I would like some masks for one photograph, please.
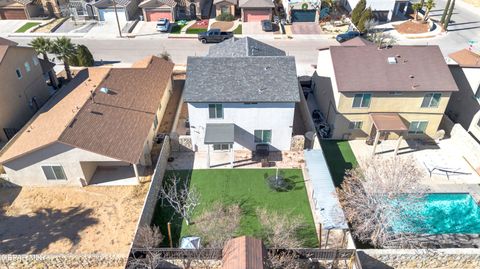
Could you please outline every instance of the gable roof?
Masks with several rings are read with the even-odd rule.
[[[274,57],[256,56],[258,57],[188,57],[187,64],[187,77],[184,88],[184,102],[296,102],[300,101],[298,84],[294,57],[290,56]]]
[[[0,155],[0,163],[3,163],[56,142],[62,143],[120,160],[136,164],[143,153],[143,146],[154,120],[155,114],[173,71],[173,63],[164,60],[156,57],[150,57],[150,64],[145,68],[90,68],[80,71],[70,83],[53,97],[41,108],[30,122],[9,142]],[[109,88],[109,93],[100,92],[102,88]]]
[[[214,6],[216,4],[222,3],[220,2],[225,2],[235,5],[237,5],[237,0],[214,0],[213,2]]]
[[[462,50],[449,54],[449,57],[457,63],[461,67],[463,67],[480,68],[480,54],[476,52],[466,49],[462,49]]]
[[[91,4],[94,6],[98,8],[108,8],[113,6],[113,0],[101,0]],[[129,4],[130,4],[131,0],[115,0],[116,4],[120,6],[125,7]]]
[[[239,39],[237,38],[232,38],[222,42],[210,47],[207,56],[212,57],[231,57],[254,56],[286,56],[285,51],[279,49],[257,40],[249,37]]]
[[[177,3],[177,1],[173,0],[144,0],[146,1],[142,1],[138,6],[141,8],[149,8],[165,6],[174,7]]]
[[[437,91],[442,92],[459,91],[450,71],[438,46],[395,46],[384,49],[379,49],[375,46],[331,46],[330,51],[336,80],[339,92],[354,92],[365,91],[369,92],[396,91]],[[396,64],[389,64],[388,59],[390,58],[395,59]]]
[[[273,2],[270,0],[239,0],[239,7],[242,8],[273,8],[274,6]]]

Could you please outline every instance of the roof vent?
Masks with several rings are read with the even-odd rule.
[[[269,66],[267,66],[264,68],[266,71],[271,69],[271,67]]]
[[[389,64],[396,64],[397,62],[396,57],[388,57],[387,60]]]
[[[261,88],[257,91],[261,94],[268,88]]]
[[[409,78],[412,79],[414,78],[414,75],[410,75]]]
[[[104,93],[105,94],[109,94],[110,90],[108,88],[104,87],[103,86],[100,90],[100,92]]]

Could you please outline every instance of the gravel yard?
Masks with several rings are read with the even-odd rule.
[[[0,253],[5,254],[73,253],[77,254],[94,253],[127,255],[130,247],[148,188],[149,183],[136,186],[88,186],[83,188],[69,187],[43,188],[0,188]]]

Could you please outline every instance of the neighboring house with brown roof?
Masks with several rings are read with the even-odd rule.
[[[116,7],[114,7],[114,0],[99,0],[90,5],[93,7],[96,18],[100,21],[112,22],[116,23],[116,19],[115,8],[118,15],[118,19],[121,23],[125,23],[128,21],[134,20],[136,14],[138,10],[139,0],[115,0]]]
[[[331,129],[330,136],[335,139],[351,139],[373,137],[379,132],[383,139],[393,139],[403,135],[409,138],[418,138],[435,137],[452,92],[457,92],[458,88],[451,74],[438,46],[396,46],[380,49],[376,45],[363,42],[360,46],[333,46],[326,50],[319,51],[317,69],[313,79],[314,96],[309,97],[316,99],[320,109]]]
[[[47,84],[48,72],[51,72],[53,65],[49,62],[41,64],[43,60],[38,59],[37,54],[32,47],[19,46],[15,42],[5,39],[0,38],[0,79],[1,83],[0,92],[0,142],[5,142],[12,138],[24,125],[40,108],[48,99],[53,91]]]
[[[262,240],[247,236],[242,236],[230,240],[226,243],[223,249],[222,254],[222,269],[261,269],[266,268],[264,265],[268,255],[265,247]]]
[[[241,18],[243,22],[255,22],[265,20],[272,20],[272,13],[274,6],[273,1],[267,0],[239,0],[239,6],[241,10]]]
[[[446,114],[456,123],[458,123],[480,142],[480,52],[470,51],[472,50],[464,49],[448,55],[451,60],[449,63],[450,70],[459,88],[458,92],[453,93],[447,108]]]
[[[40,16],[43,12],[41,2],[40,0],[0,0],[0,20],[13,19],[17,20],[20,19],[29,19]]]
[[[195,19],[200,16],[200,1],[195,1],[191,2],[186,0],[145,0],[140,3],[139,6],[142,10],[143,15],[146,21],[157,21],[163,18],[169,19],[171,21],[179,20],[184,19]]]
[[[37,186],[62,185],[83,186],[89,184],[104,183],[122,178],[126,184],[136,183],[143,167],[152,164],[150,153],[155,135],[171,94],[173,63],[153,56],[129,68],[90,68],[80,71],[75,78],[52,98],[0,153],[0,160],[11,182],[23,186]]]

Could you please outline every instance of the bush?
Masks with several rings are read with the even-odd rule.
[[[367,28],[366,26],[367,22],[368,22],[373,19],[373,13],[370,7],[363,12],[361,17],[358,23],[357,27],[358,31],[362,33],[366,32]]]
[[[360,0],[355,7],[352,12],[352,17],[351,15],[352,22],[354,25],[358,27],[358,24],[364,11],[366,7],[366,0]]]
[[[78,66],[89,67],[94,65],[94,59],[91,53],[87,47],[83,45],[78,45],[76,48],[76,52],[74,56],[69,58],[69,64],[73,66]]]
[[[231,21],[235,20],[235,17],[231,14],[227,13],[223,13],[219,15],[216,18],[217,21]]]

